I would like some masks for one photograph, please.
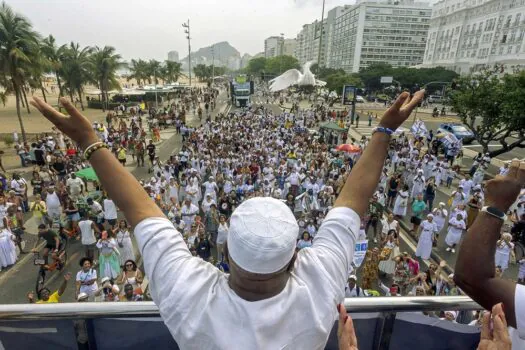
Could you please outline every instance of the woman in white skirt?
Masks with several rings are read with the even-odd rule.
[[[514,244],[511,242],[512,236],[510,233],[503,233],[500,240],[498,240],[496,248],[495,259],[495,265],[501,269],[503,273],[508,267],[510,259],[511,252],[514,248]]]
[[[15,243],[15,236],[11,232],[8,227],[7,218],[3,218],[0,224],[0,269],[13,265],[16,261],[17,257]]]
[[[407,210],[409,193],[409,189],[407,185],[404,185],[402,189],[398,194],[396,198],[393,210],[393,214],[396,216],[404,217],[406,214]]]
[[[447,236],[445,238],[445,242],[448,246],[446,249],[447,252],[455,253],[455,247],[460,241],[463,233],[466,228],[466,223],[461,214],[457,214],[456,217],[452,217],[449,221]]]
[[[396,231],[392,229],[388,233],[383,245],[383,248],[387,248],[391,249],[390,257],[386,260],[382,260],[379,264],[379,270],[388,275],[392,275],[395,271],[396,263],[395,259],[400,253],[399,246],[399,242]]]
[[[448,217],[448,212],[445,207],[446,207],[444,202],[440,202],[438,206],[438,207],[433,209],[432,213],[434,216],[434,221],[436,224],[438,230],[437,235],[438,236],[439,236],[445,225],[446,221]]]
[[[127,222],[125,220],[121,220],[117,229],[116,234],[117,248],[119,252],[119,258],[120,266],[124,266],[124,263],[128,260],[136,261],[136,259],[131,238],[131,236]]]
[[[431,253],[434,239],[437,232],[437,228],[436,223],[432,221],[434,217],[431,213],[427,215],[427,220],[423,221],[422,222],[419,229],[419,236],[418,243],[415,255],[423,260],[429,260]]]

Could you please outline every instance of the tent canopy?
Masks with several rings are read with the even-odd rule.
[[[338,126],[335,122],[327,122],[320,124],[319,128],[322,130],[322,129],[336,131],[342,133],[342,132],[346,132],[347,130]]]

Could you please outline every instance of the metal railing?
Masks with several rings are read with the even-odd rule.
[[[0,305],[0,320],[31,320],[54,319],[118,318],[127,317],[159,317],[158,307],[152,302],[120,302],[90,303],[85,303],[41,304],[22,304]],[[345,299],[344,304],[347,310],[352,313],[365,313],[378,312],[389,313],[423,311],[456,310],[477,310],[483,308],[469,298],[462,296],[454,296],[450,297],[384,297],[350,298]]]

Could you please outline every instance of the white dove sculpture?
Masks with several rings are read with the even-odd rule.
[[[279,76],[271,80],[270,81],[270,91],[275,92],[283,90],[289,87],[294,85],[303,86],[325,86],[327,82],[316,80],[314,74],[309,70],[314,61],[309,61],[304,64],[303,69],[303,73],[296,69],[292,69],[288,70]]]

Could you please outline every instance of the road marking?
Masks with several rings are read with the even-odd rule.
[[[0,326],[0,332],[13,333],[18,333],[35,334],[54,333],[58,333],[58,332],[57,328],[32,328],[12,327]]]
[[[464,148],[480,148],[484,146],[481,145],[463,145]],[[502,147],[502,145],[500,144],[491,144],[487,145],[487,147]]]
[[[34,258],[34,255],[30,252],[28,252],[24,257],[15,263],[11,268],[1,275],[0,276],[0,285],[4,284],[4,280],[8,279],[9,277],[15,273],[19,272],[20,268],[21,267]],[[39,246],[37,246],[38,251],[41,251],[44,247],[46,242],[42,242]]]

